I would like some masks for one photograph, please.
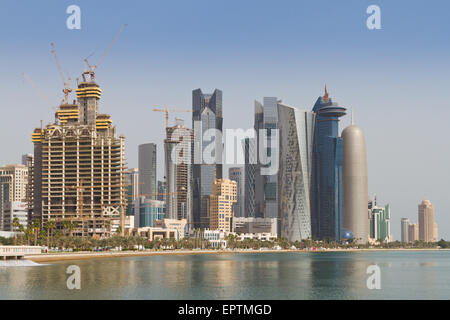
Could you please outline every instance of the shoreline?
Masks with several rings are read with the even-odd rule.
[[[289,249],[275,250],[225,250],[178,250],[156,251],[123,251],[101,252],[78,252],[56,253],[49,253],[38,255],[27,255],[23,258],[35,262],[44,262],[61,261],[80,260],[95,259],[110,258],[133,257],[155,256],[172,255],[188,255],[211,254],[231,254],[254,253],[317,253],[340,252],[364,252],[397,251],[448,251],[449,249],[427,248],[406,249],[402,248],[382,248],[378,249],[344,249],[314,250],[293,250]]]

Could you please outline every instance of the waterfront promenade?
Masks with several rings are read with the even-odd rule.
[[[360,249],[318,249],[314,250],[310,249],[303,250],[293,249],[283,249],[277,250],[273,249],[259,250],[247,250],[243,249],[227,250],[164,250],[120,251],[94,252],[63,252],[39,254],[39,255],[32,254],[24,256],[27,259],[36,262],[47,262],[56,261],[75,260],[98,259],[105,258],[128,257],[150,256],[173,255],[187,255],[210,254],[228,254],[251,253],[315,253],[338,252],[369,252],[392,251],[448,251],[449,249],[428,248],[408,249],[399,248],[391,249],[386,248]]]

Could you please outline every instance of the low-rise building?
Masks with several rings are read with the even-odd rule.
[[[146,238],[150,241],[165,239],[172,239],[179,240],[178,235],[178,231],[175,229],[171,229],[156,227],[145,227],[141,228],[135,228],[128,230],[129,234],[133,236],[138,236]]]
[[[155,222],[156,221],[165,219],[165,202],[144,197],[140,197],[134,201],[134,227],[136,228],[153,227]]]
[[[227,247],[227,242],[225,239],[228,234],[229,233],[222,230],[211,230],[207,229],[203,231],[203,238],[209,241],[210,242],[212,247],[215,248],[221,248],[223,249]]]
[[[154,226],[166,229],[173,229],[177,230],[177,240],[183,239],[186,235],[187,231],[187,219],[179,219],[181,220],[175,219],[165,219],[161,220],[155,221]]]
[[[234,219],[234,229],[236,233],[266,233],[277,234],[277,218],[268,218],[242,217],[238,217]]]
[[[276,234],[271,233],[267,232],[268,233],[249,233],[235,234],[237,235],[237,239],[238,241],[251,240],[270,241],[275,241],[277,238]]]

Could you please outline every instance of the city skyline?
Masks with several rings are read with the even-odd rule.
[[[48,43],[56,41],[63,65],[73,77],[83,71],[82,59],[94,50],[96,58],[122,23],[129,22],[128,36],[124,33],[98,72],[98,81],[104,92],[103,111],[111,114],[119,128],[119,133],[126,135],[126,157],[130,167],[137,167],[137,145],[148,142],[158,143],[158,165],[162,163],[164,130],[160,116],[151,112],[152,107],[165,104],[170,106],[189,107],[191,90],[200,87],[209,92],[216,87],[224,91],[224,128],[252,128],[253,100],[260,97],[273,95],[309,111],[315,96],[322,93],[325,82],[334,99],[355,111],[355,121],[364,131],[368,148],[369,193],[381,194],[381,202],[392,204],[392,228],[395,240],[400,238],[400,217],[407,217],[415,221],[417,201],[429,197],[436,209],[436,219],[440,226],[439,235],[449,239],[448,218],[445,211],[449,206],[446,194],[450,180],[443,170],[449,159],[448,149],[449,143],[444,131],[449,112],[440,98],[448,85],[445,75],[450,68],[443,55],[449,45],[442,39],[448,26],[422,17],[405,26],[403,21],[413,14],[404,11],[401,4],[382,3],[383,29],[377,34],[364,29],[366,2],[356,5],[340,5],[330,4],[297,6],[298,23],[294,22],[294,15],[288,15],[285,23],[291,23],[301,33],[296,44],[286,42],[289,52],[283,63],[274,68],[267,64],[273,59],[281,60],[281,55],[272,50],[265,53],[257,43],[265,38],[263,30],[245,29],[253,36],[247,45],[242,37],[233,42],[229,36],[224,43],[211,39],[215,54],[212,58],[195,50],[186,42],[179,42],[186,46],[184,58],[190,62],[190,67],[177,63],[161,78],[163,68],[178,58],[173,56],[177,44],[164,42],[165,37],[180,29],[175,27],[153,33],[164,46],[159,46],[154,55],[148,46],[141,45],[129,47],[135,37],[144,31],[142,16],[132,23],[130,10],[101,27],[92,27],[89,12],[98,6],[80,2],[85,18],[81,31],[77,33],[63,28],[65,6],[45,6],[56,18],[61,11],[61,30],[50,31],[50,22],[41,21],[24,39],[27,46],[33,46],[33,51],[25,52],[23,45],[7,38],[8,47],[1,55],[8,63],[5,67],[5,77],[0,80],[5,85],[4,118],[20,118],[25,111],[29,117],[22,118],[23,128],[38,127],[38,119],[51,122],[51,110],[28,83],[21,78],[20,72],[27,71],[56,106],[62,96],[56,94],[62,88]],[[14,130],[9,123],[2,122],[0,133],[8,141],[0,141],[1,147],[8,150],[0,160],[0,164],[19,163],[21,154],[32,152],[28,130]],[[13,13],[21,9],[19,22],[12,21],[10,17],[2,15],[2,21],[16,28],[20,36],[30,31],[28,17],[35,7],[31,5],[26,8],[19,6],[12,8]],[[301,49],[312,47],[325,38],[335,47],[326,52],[301,53]],[[129,109],[121,106],[129,101],[119,91],[129,90],[136,96],[131,104],[140,115],[140,119],[130,116]],[[431,10],[439,15],[446,11],[447,5],[429,8],[413,2],[407,4],[425,13]],[[128,85],[116,78],[131,67],[136,81]],[[312,19],[319,19],[323,24],[306,37],[302,28],[306,28]],[[277,83],[266,76],[263,81],[252,81],[256,76],[285,74],[285,80]],[[329,20],[340,14],[350,19],[339,19],[343,25],[331,31]],[[243,12],[235,15],[239,27],[248,26],[241,16],[250,9],[244,6]],[[273,7],[263,2],[256,9],[258,14],[265,14]],[[215,75],[211,75],[209,69],[218,60],[224,65]],[[269,35],[287,40],[275,26]],[[426,113],[431,121],[423,121],[424,110],[434,105],[433,113]],[[139,65],[145,56],[154,57],[153,63],[145,62],[139,72]],[[351,121],[347,115],[341,123],[341,130]],[[104,9],[103,14],[116,9],[116,4]],[[231,8],[225,7],[225,17],[232,15]],[[124,60],[135,59],[132,64],[120,65]],[[353,7],[350,16],[343,14],[349,6]],[[184,7],[180,5],[176,11],[179,18]],[[101,35],[101,41],[93,45],[93,39]],[[198,71],[194,79],[189,79],[196,67]],[[225,57],[233,50],[241,54]],[[428,148],[426,156],[418,145]],[[138,100],[149,102],[145,109]],[[169,52],[173,54],[165,59],[161,54]],[[410,34],[421,40],[420,47]],[[220,18],[218,25],[230,24]],[[73,42],[84,47],[74,49]],[[396,23],[396,17],[402,18],[402,23]],[[339,50],[347,45],[349,49],[343,52]],[[256,57],[250,46],[259,52]],[[159,165],[158,177],[162,178],[161,169]],[[319,67],[323,73],[312,72]],[[383,33],[386,29],[392,31],[389,35]],[[228,50],[224,44],[234,44]],[[231,117],[238,112],[243,117]],[[425,38],[434,35],[431,42]],[[139,55],[133,49],[142,49]],[[171,85],[175,77],[181,78]],[[359,41],[358,47],[350,44]],[[146,130],[137,129],[141,124]],[[286,1],[278,9],[285,8]],[[406,113],[410,121],[404,121]]]

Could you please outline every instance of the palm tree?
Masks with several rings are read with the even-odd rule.
[[[47,222],[47,228],[50,233],[50,239],[51,241],[50,243],[53,247],[53,235],[54,231],[56,228],[56,224],[54,220],[51,220]]]
[[[34,243],[35,247],[37,245],[38,235],[41,227],[40,222],[39,220],[34,220],[32,224],[32,227],[34,235]]]
[[[23,227],[20,223],[18,217],[14,217],[12,225],[13,225],[14,237],[14,245],[17,245],[17,237],[16,233],[19,229],[21,225]]]
[[[30,242],[33,235],[33,228],[31,224],[27,224],[27,228],[26,228],[25,232],[27,243],[27,245],[30,245]]]

